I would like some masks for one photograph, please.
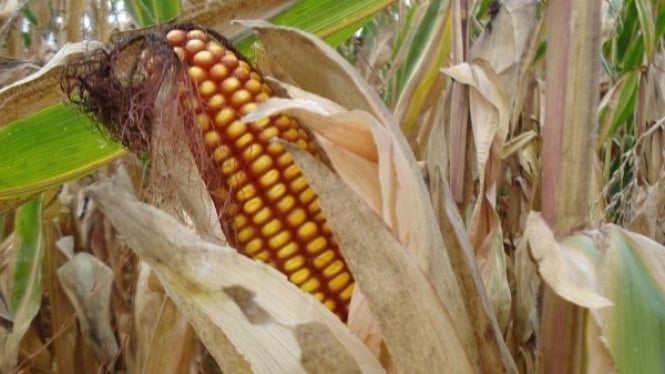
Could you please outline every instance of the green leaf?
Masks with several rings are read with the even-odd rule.
[[[160,23],[165,22],[174,18],[180,14],[180,0],[124,0],[125,6],[136,23],[143,27]]]
[[[112,142],[96,129],[88,117],[67,106],[61,104],[52,106],[39,112],[34,116],[16,121],[0,129],[0,147],[3,151],[3,156],[0,160],[0,199],[16,198],[37,193],[51,186],[80,177],[125,154],[121,146]]]
[[[665,371],[665,355],[662,354],[665,349],[665,273],[662,265],[665,261],[665,247],[644,237],[614,226],[609,235],[609,245],[606,262],[605,279],[600,279],[601,284],[607,284],[609,297],[615,302],[615,306],[607,310],[605,315],[606,331],[609,347],[617,366],[617,371],[621,373],[661,373]]]
[[[15,232],[17,236],[18,246],[15,265],[13,286],[11,290],[10,303],[10,310],[13,316],[18,316],[18,311],[22,311],[21,316],[29,318],[28,321],[32,319],[39,308],[41,295],[41,265],[43,253],[41,239],[42,235],[41,224],[41,198],[37,198],[23,205],[17,210],[15,218]]]

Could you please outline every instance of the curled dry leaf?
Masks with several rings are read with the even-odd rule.
[[[111,291],[113,280],[113,271],[101,261],[89,253],[82,252],[74,255],[68,262],[61,266],[57,273],[65,291],[76,312],[81,328],[88,343],[91,347],[97,359],[107,365],[111,364],[120,351],[111,324],[111,315],[110,311]]]
[[[599,308],[611,306],[612,302],[605,297],[601,296],[597,290],[598,284],[594,267],[587,258],[557,242],[551,230],[539,214],[532,212],[528,216],[524,234],[524,240],[528,240],[532,256],[536,262],[541,276],[546,283],[561,297],[577,305],[588,308]]]
[[[320,196],[320,203],[336,233],[345,257],[355,277],[359,287],[366,296],[370,307],[379,322],[388,349],[398,372],[410,373],[439,371],[461,373],[474,372],[473,366],[458,337],[454,322],[425,274],[377,214],[338,177],[324,167],[310,156],[290,145],[285,144]]]
[[[233,248],[219,246],[204,241],[181,225],[173,218],[153,207],[137,202],[107,183],[90,189],[89,193],[128,244],[149,264],[160,279],[167,293],[190,322],[203,342],[225,372],[246,372],[253,370],[260,372],[304,372],[301,361],[302,351],[295,336],[295,329],[300,325],[315,321],[324,324],[355,360],[355,365],[368,372],[382,372],[380,365],[363,344],[350,334],[341,322],[321,304],[289,282],[276,270],[238,254]]]

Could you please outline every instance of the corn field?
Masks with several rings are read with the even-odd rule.
[[[0,372],[39,373],[252,373],[662,373],[665,367],[665,2],[657,0],[440,0],[226,0],[3,0],[0,4]]]

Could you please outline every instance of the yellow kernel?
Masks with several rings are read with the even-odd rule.
[[[322,232],[325,234],[332,234],[332,231],[328,223],[327,222],[323,222],[322,225]]]
[[[303,139],[298,139],[296,142],[296,144],[300,149],[307,150],[309,147],[309,142]]]
[[[245,104],[249,102],[252,98],[251,94],[246,90],[242,89],[238,89],[240,90],[235,91],[231,97],[230,99],[230,103],[236,107],[240,107]]]
[[[318,201],[319,200],[314,200],[308,207],[307,209],[310,214],[318,215],[316,214],[320,212],[320,207]]]
[[[221,136],[215,131],[214,130],[212,131],[208,131],[204,136],[204,141],[207,146],[211,148],[213,148],[220,144],[221,140]]]
[[[209,68],[213,65],[215,61],[215,57],[210,51],[206,50],[201,50],[194,55],[192,61],[194,65],[199,66],[205,69]]]
[[[277,257],[278,259],[283,260],[289,258],[295,254],[298,250],[298,245],[294,242],[289,242],[289,243],[282,247],[277,253]]]
[[[270,125],[270,119],[266,117],[267,118],[263,118],[253,123],[253,125],[260,129],[263,129]]]
[[[332,311],[336,309],[336,303],[335,301],[331,299],[328,299],[323,302],[324,306],[330,310]]]
[[[317,292],[313,294],[314,297],[317,301],[322,302],[325,297],[325,294],[322,292]],[[314,277],[313,279],[315,279]]]
[[[226,131],[226,136],[227,134],[228,138],[232,140],[237,138],[247,132],[247,124],[241,121],[237,120],[236,120],[229,125]]]
[[[311,204],[308,208],[308,211],[312,214],[316,214],[314,216],[314,221],[318,223],[324,223],[326,222],[326,218],[322,211],[320,211],[320,210],[314,213],[312,213],[311,209],[309,209],[313,206]],[[314,201],[317,202],[318,205],[318,201]]]
[[[207,102],[207,106],[210,111],[214,113],[220,110],[225,106],[226,102],[226,100],[222,94],[216,93],[209,98]]]
[[[270,258],[270,253],[266,250],[265,250],[261,252],[252,257],[255,259],[264,262],[268,262],[268,261]]]
[[[227,95],[231,94],[240,88],[242,84],[241,83],[237,78],[233,77],[228,77],[230,78],[226,78],[220,85],[220,88],[221,92]]]
[[[270,86],[266,83],[263,83],[262,86],[262,91],[267,94],[270,95],[272,94],[272,90]]]
[[[222,163],[221,170],[223,175],[227,176],[233,173],[238,169],[239,165],[238,160],[235,158],[230,158],[228,159]]]
[[[279,180],[280,174],[278,170],[276,169],[271,169],[263,174],[259,179],[259,183],[263,188],[267,188],[271,186]]]
[[[306,248],[308,252],[312,254],[316,254],[323,250],[326,246],[328,244],[326,238],[322,236],[318,236],[307,244]]]
[[[305,260],[303,256],[299,255],[291,258],[284,263],[283,267],[283,271],[287,273],[290,273],[300,268],[305,264]]]
[[[291,155],[288,153],[284,153],[284,154],[280,156],[277,160],[277,165],[281,167],[285,167],[289,165],[293,164],[293,160]]]
[[[314,258],[313,263],[315,269],[319,270],[326,266],[332,261],[333,261],[336,255],[335,251],[331,249],[328,249]]]
[[[256,231],[253,227],[249,226],[249,227],[244,228],[239,231],[237,237],[238,242],[242,243],[246,243],[247,242],[251,239],[255,237],[256,233]]]
[[[227,51],[227,52],[221,59],[222,63],[227,66],[228,69],[229,67],[229,70],[235,70],[235,69],[238,65],[238,59],[232,51]]]
[[[231,150],[228,146],[224,145],[222,145],[218,147],[213,151],[213,158],[217,163],[221,162],[230,156],[231,152]]]
[[[247,70],[248,72],[248,74],[250,74],[249,71],[253,70],[252,69],[250,65],[245,61],[243,60],[239,60],[238,64],[239,68],[244,69],[242,70]]]
[[[284,132],[282,135],[282,137],[290,142],[295,142],[298,138],[298,134],[296,129],[289,129],[289,130]]]
[[[263,240],[260,238],[254,238],[249,242],[245,245],[244,249],[246,253],[253,256],[254,255],[263,249],[264,245],[263,244]]]
[[[200,95],[204,98],[210,97],[211,96],[216,93],[217,89],[216,85],[213,81],[209,80],[204,80],[204,81],[200,83],[198,87]]]
[[[282,213],[285,213],[292,209],[295,205],[295,199],[292,195],[287,195],[279,201],[276,205],[277,209]]]
[[[291,239],[291,235],[289,231],[285,230],[283,230],[269,239],[268,244],[270,248],[274,249],[278,249],[282,247],[284,245]]]
[[[231,108],[224,108],[218,112],[215,116],[214,120],[215,124],[218,128],[221,128],[227,125],[232,122],[236,118],[236,114],[234,112]]]
[[[272,213],[269,207],[264,207],[255,214],[253,218],[253,222],[258,225],[262,225],[264,223],[269,219],[272,218]]]
[[[207,50],[208,50],[217,57],[222,57],[225,53],[225,48],[215,41],[213,40],[208,42],[207,46]]]
[[[348,284],[351,279],[351,275],[347,272],[343,272],[331,280],[328,285],[331,291],[336,292],[340,290],[345,286]]]
[[[270,143],[266,149],[266,151],[270,154],[274,156],[278,156],[284,153],[285,151],[283,146],[277,143]]]
[[[318,279],[314,277],[312,277],[299,287],[305,292],[310,293],[311,293],[319,289],[321,285]]]
[[[205,113],[198,113],[196,116],[195,120],[198,128],[204,131],[209,130],[211,121],[209,116]]]
[[[250,166],[250,170],[257,176],[261,175],[268,170],[273,167],[273,161],[271,157],[267,155],[263,154],[254,161]]]
[[[298,134],[299,138],[306,140],[310,139],[306,131],[301,128],[298,129]]]
[[[236,230],[241,229],[248,223],[248,221],[247,217],[241,214],[239,214],[234,217],[233,226]]]
[[[287,167],[284,171],[284,178],[288,181],[289,181],[295,178],[300,175],[300,171],[296,164],[291,164],[291,165]]]
[[[312,202],[312,201],[316,199],[316,195],[312,189],[310,188],[309,188],[299,194],[299,201],[303,204],[308,204]]]
[[[239,149],[243,149],[254,141],[254,135],[250,132],[244,133],[241,137],[236,140],[236,147]]]
[[[268,141],[275,137],[276,137],[280,134],[279,133],[278,129],[273,126],[265,128],[261,133],[260,136],[261,139]]]
[[[250,77],[250,79],[245,82],[244,86],[246,90],[255,95],[261,92],[261,83],[257,80]]]
[[[300,176],[294,180],[290,183],[290,188],[293,193],[300,193],[300,192],[308,187],[308,183],[304,176]]]
[[[281,221],[277,218],[274,218],[266,224],[261,228],[261,232],[265,237],[269,237],[272,236],[282,229],[282,225]]]
[[[266,101],[270,98],[270,96],[269,94],[265,92],[261,92],[256,95],[254,99],[255,99],[256,102],[261,103],[265,102]]]
[[[239,202],[243,202],[248,200],[256,196],[257,191],[253,184],[248,184],[240,188],[236,193],[236,198]]]
[[[181,45],[184,44],[187,39],[187,35],[185,31],[183,30],[177,29],[173,29],[167,33],[166,37],[168,41],[171,46]]]
[[[254,143],[250,145],[242,152],[242,156],[245,161],[250,162],[254,160],[261,155],[263,150],[261,145],[257,143]],[[249,133],[245,134],[249,136]]]
[[[248,214],[253,214],[259,210],[263,205],[261,198],[257,196],[244,203],[243,207],[243,211]]]
[[[192,82],[198,84],[202,82],[207,79],[207,74],[205,70],[200,67],[196,66],[192,66],[188,68],[187,73]]]
[[[186,42],[184,49],[187,51],[190,56],[195,54],[200,51],[201,51],[206,48],[206,43],[202,41],[204,40],[194,39],[189,38],[191,39]]]
[[[228,77],[229,73],[228,68],[224,65],[220,63],[215,63],[209,70],[209,74],[211,79],[213,79],[218,82],[221,82]]]
[[[307,241],[309,240],[318,233],[318,227],[314,222],[310,221],[306,222],[298,228],[297,233],[298,238],[303,241]]]
[[[281,115],[275,119],[273,123],[279,130],[284,131],[288,130],[290,125],[290,119],[285,115]]]
[[[254,102],[249,102],[245,104],[239,109],[239,111],[242,115],[246,115],[254,111],[258,106],[258,104]]]
[[[203,41],[207,40],[207,34],[203,30],[197,29],[192,29],[194,30],[190,30],[187,34],[188,39],[197,39],[201,41]]]
[[[300,208],[298,208],[294,210],[285,218],[291,227],[297,227],[303,223],[306,219],[307,215],[304,209]]]
[[[267,198],[271,201],[274,201],[280,198],[285,194],[286,190],[286,186],[282,183],[279,183],[269,189],[266,194]]]
[[[335,260],[335,261],[326,267],[323,271],[323,275],[327,278],[329,278],[337,274],[345,268],[344,263],[340,260]]]
[[[350,300],[353,294],[354,286],[354,285],[355,284],[351,283],[340,293],[339,298],[344,301],[346,301]]]
[[[310,278],[311,274],[311,271],[307,268],[303,268],[291,274],[288,279],[293,283],[296,285],[299,285],[303,283]]]
[[[242,66],[240,66],[234,70],[233,75],[241,81],[244,82],[250,79],[250,72],[248,68]],[[246,65],[247,66],[247,65],[244,61],[240,61]]]

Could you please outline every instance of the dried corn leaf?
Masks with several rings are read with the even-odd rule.
[[[360,197],[354,194],[344,182],[307,154],[285,143],[294,159],[319,195],[321,207],[325,211],[358,286],[366,296],[370,307],[379,322],[388,349],[398,372],[426,372],[437,371],[467,373],[475,370],[457,335],[455,323],[425,275],[384,223]]]
[[[361,343],[351,335],[341,322],[321,304],[286,280],[282,274],[266,265],[244,257],[231,248],[218,246],[200,239],[163,212],[136,201],[107,184],[91,188],[89,193],[125,240],[155,271],[169,296],[188,319],[203,342],[225,372],[247,372],[251,369],[260,372],[305,372],[301,362],[302,351],[294,334],[298,326],[314,321],[323,323],[354,359],[354,366],[347,370],[361,368],[369,372],[382,372],[379,364]]]

